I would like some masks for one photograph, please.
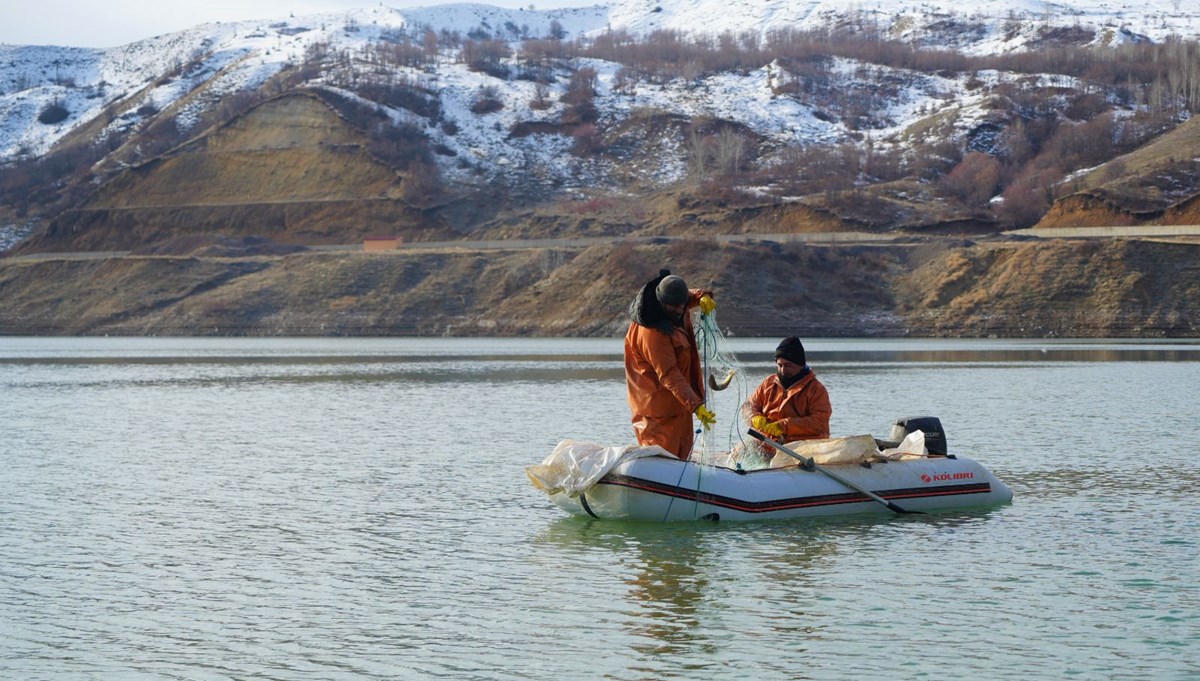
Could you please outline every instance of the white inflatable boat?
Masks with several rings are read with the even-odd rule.
[[[679,460],[656,447],[607,447],[565,441],[540,465],[526,469],[535,485],[548,493],[554,504],[575,515],[605,519],[655,521],[778,519],[868,513],[915,513],[997,505],[1011,501],[1012,491],[981,464],[967,457],[937,453],[885,461],[876,456],[858,463],[791,465],[749,471]],[[945,435],[936,433],[928,451],[941,450]]]

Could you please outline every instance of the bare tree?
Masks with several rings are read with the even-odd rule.
[[[716,134],[712,144],[713,162],[717,173],[727,176],[735,175],[743,170],[746,157],[747,139],[728,127],[724,127]]]
[[[538,110],[543,110],[548,109],[551,105],[549,98],[549,88],[545,83],[537,82],[534,87],[534,96],[529,105],[531,109]]]

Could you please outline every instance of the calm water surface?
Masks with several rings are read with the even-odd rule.
[[[1200,473],[1200,344],[1182,342],[808,341],[810,362],[832,393],[834,434],[887,434],[895,416],[941,416],[952,450],[979,458],[1015,489],[1012,505],[972,513],[811,521],[663,525],[599,522],[567,517],[529,484],[523,472],[566,437],[617,445],[631,441],[618,340],[372,339],[0,339],[0,679],[766,679],[963,678],[1200,679]],[[730,345],[757,379],[769,372],[774,340],[738,340]],[[718,424],[728,429],[740,389],[721,394]]]

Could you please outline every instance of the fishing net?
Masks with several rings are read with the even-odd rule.
[[[693,320],[706,389],[706,406],[718,417],[714,427],[700,430],[690,458],[704,464],[734,468],[741,467],[748,470],[767,466],[767,460],[746,433],[747,425],[742,414],[742,406],[761,377],[749,377],[745,367],[730,349],[713,310],[707,314],[694,313]]]

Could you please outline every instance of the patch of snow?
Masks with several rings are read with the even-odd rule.
[[[31,218],[23,222],[11,223],[0,223],[0,254],[7,252],[34,232],[39,224],[39,220],[35,218]]]

